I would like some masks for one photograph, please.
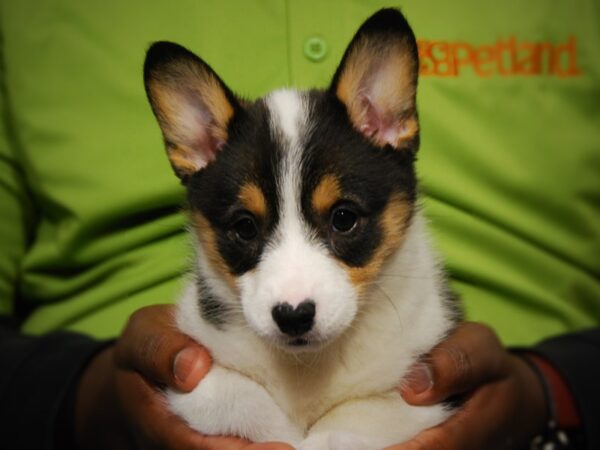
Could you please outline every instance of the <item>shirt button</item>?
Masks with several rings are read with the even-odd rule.
[[[327,44],[323,38],[317,36],[313,36],[306,39],[304,43],[304,53],[306,57],[310,60],[314,62],[318,62],[324,59],[327,53],[328,49]]]

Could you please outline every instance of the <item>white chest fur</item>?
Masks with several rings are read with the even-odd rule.
[[[433,347],[452,327],[452,314],[444,297],[444,281],[425,234],[423,220],[418,214],[413,220],[402,248],[393,256],[361,305],[360,311],[351,327],[334,342],[315,353],[290,354],[271,346],[242,323],[216,327],[201,318],[194,284],[190,286],[179,305],[178,322],[181,329],[208,347],[212,352],[215,363],[208,380],[203,381],[195,391],[186,395],[171,393],[169,400],[174,410],[202,432],[214,434],[226,433],[240,435],[256,441],[283,440],[307,449],[336,448],[371,449],[408,439],[422,429],[440,422],[448,415],[442,408],[414,408],[405,404],[395,390],[408,368],[419,356]],[[349,441],[355,442],[355,447],[347,447]]]

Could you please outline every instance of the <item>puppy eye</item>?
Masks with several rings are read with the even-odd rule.
[[[334,209],[331,215],[331,225],[333,230],[337,232],[344,233],[351,231],[356,226],[358,219],[358,215],[353,211],[346,207],[342,206]]]
[[[235,222],[233,228],[237,237],[242,240],[247,241],[254,239],[257,235],[257,229],[256,224],[253,218],[249,216],[244,216]]]

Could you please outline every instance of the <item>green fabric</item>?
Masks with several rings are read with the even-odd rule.
[[[0,89],[0,116],[2,120],[0,124],[0,315],[10,315],[15,314],[15,305],[12,299],[16,298],[17,282],[19,275],[19,265],[24,255],[28,240],[28,235],[32,228],[33,218],[33,209],[27,193],[27,189],[15,150],[11,142],[9,116],[6,112],[5,94],[4,89]],[[4,70],[0,67],[0,86],[4,86]],[[0,48],[0,59],[2,54]]]
[[[164,154],[160,133],[146,100],[140,76],[145,50],[153,40],[173,40],[199,53],[235,91],[252,98],[280,86],[326,86],[353,32],[368,15],[391,2],[367,1],[268,0],[259,2],[213,0],[157,2],[108,0],[103,2],[6,0],[1,3],[3,112],[0,152],[0,312],[26,317],[23,330],[38,334],[62,327],[104,337],[116,335],[130,313],[143,305],[175,301],[191,254],[184,230],[185,218],[180,211],[183,195]],[[478,1],[413,0],[399,3],[423,44],[437,43],[432,55],[441,61],[439,71],[454,69],[454,76],[423,75],[419,95],[422,138],[419,166],[426,214],[432,219],[432,233],[471,318],[492,324],[506,343],[524,345],[554,333],[600,323],[600,32],[600,7],[592,0],[551,2],[512,0],[488,6]],[[535,64],[518,61],[506,50],[500,63],[489,62],[491,45],[510,46],[512,36],[517,47],[539,42],[547,46],[576,42],[576,74],[569,74],[571,61],[566,53],[555,61],[556,73],[548,73],[551,64],[545,52],[537,75],[506,73],[511,64],[535,72]],[[303,52],[308,38],[320,38],[328,52],[316,62]],[[458,64],[469,51],[478,51],[479,65]],[[423,70],[431,72],[432,59],[424,55]]]

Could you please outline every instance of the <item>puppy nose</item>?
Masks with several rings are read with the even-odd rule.
[[[305,300],[294,308],[289,303],[278,303],[272,310],[272,317],[282,332],[292,337],[297,337],[302,335],[311,329],[314,323],[315,309],[315,303],[311,300]]]

